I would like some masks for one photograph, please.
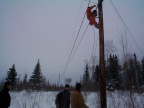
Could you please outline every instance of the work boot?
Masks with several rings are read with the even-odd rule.
[[[100,22],[97,24],[96,22],[95,26],[98,30],[99,28]]]
[[[98,30],[99,28],[99,22],[98,24],[96,23],[95,22],[95,26]]]

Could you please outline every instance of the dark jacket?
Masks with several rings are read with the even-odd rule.
[[[68,90],[64,90],[62,91],[57,94],[55,103],[57,107],[58,108],[70,108],[70,92]]]
[[[9,89],[5,86],[3,90],[1,91],[0,92],[0,108],[8,108],[10,105],[11,98],[9,92],[8,94]]]
[[[71,108],[88,108],[88,107],[84,102],[83,96],[82,95],[80,91],[78,90],[76,90],[72,92],[70,96],[71,106]]]

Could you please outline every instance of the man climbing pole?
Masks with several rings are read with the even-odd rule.
[[[90,11],[97,5],[92,5],[94,6],[88,7],[86,13],[87,11],[87,17],[90,22],[88,23],[92,26],[93,24],[98,30],[99,28],[99,22],[98,25],[95,19],[95,18],[97,15],[97,14],[96,10]]]

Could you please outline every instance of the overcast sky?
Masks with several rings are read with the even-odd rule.
[[[57,82],[58,80],[59,74],[62,75],[76,37],[85,12],[88,5],[88,2],[84,0],[0,0],[0,79],[6,76],[8,70],[14,63],[19,77],[20,74],[22,80],[24,76],[27,72],[29,78],[31,76],[36,64],[39,58],[41,65],[41,69],[44,76],[52,82]],[[135,40],[141,49],[144,55],[144,47],[143,43],[144,37],[144,0],[112,0],[117,9],[134,37]],[[72,78],[73,83],[80,80],[80,76],[84,73],[84,60],[90,60],[91,55],[94,41],[94,34],[93,27],[89,26],[80,45],[71,62],[69,66],[61,80],[63,81],[64,78]],[[123,31],[127,29],[125,27],[112,6],[109,0],[104,0],[103,4],[104,24],[104,34],[105,40],[112,40],[118,48],[118,52],[121,52],[119,41],[119,35],[118,30]],[[127,32],[127,37],[131,45],[130,52],[136,53],[138,57],[142,58],[142,55],[138,49],[136,45],[129,34]],[[77,38],[78,43],[88,24],[87,18],[85,17],[78,39]],[[96,40],[98,35],[99,31],[95,28]],[[97,46],[96,55],[97,57],[99,54],[99,50]],[[97,3],[97,0],[90,0],[93,2]],[[90,5],[94,5],[92,2]]]

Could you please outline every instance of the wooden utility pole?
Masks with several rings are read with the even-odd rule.
[[[101,73],[100,78],[101,76],[100,80],[101,78],[100,83],[100,96],[101,104],[101,108],[107,108],[106,99],[106,85],[105,74],[105,70],[104,55],[104,37],[103,22],[103,15],[102,4],[103,0],[98,0],[98,5],[99,19],[100,24],[99,27],[99,50],[100,64],[100,69]]]

